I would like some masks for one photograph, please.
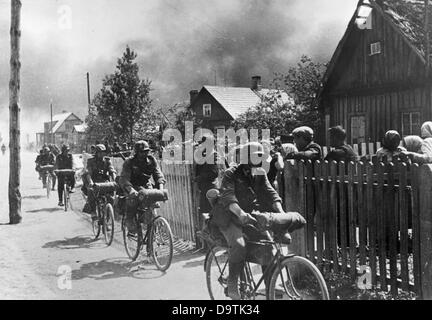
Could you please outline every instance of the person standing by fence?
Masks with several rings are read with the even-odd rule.
[[[355,162],[357,159],[357,155],[351,146],[346,143],[346,132],[341,126],[337,126],[329,129],[329,134],[330,146],[335,149],[332,149],[324,159],[330,163],[333,161],[339,162],[343,162],[348,163],[352,161]]]
[[[309,161],[307,160],[316,161],[322,159],[322,149],[318,144],[313,141],[314,135],[314,131],[309,127],[303,126],[305,127],[300,127],[294,130],[293,133],[295,144],[299,152],[292,152],[287,155],[285,159],[289,159],[300,160]]]
[[[220,184],[218,179],[220,175],[220,172],[225,170],[225,166],[218,163],[219,156],[216,151],[212,152],[213,157],[212,161],[201,164],[196,164],[196,180],[200,194],[199,213],[209,213],[211,209],[211,206],[206,196],[207,192],[212,189],[218,189]],[[203,156],[205,159],[206,155],[206,151],[204,151]]]
[[[392,162],[395,158],[397,159],[402,153],[407,151],[406,149],[400,146],[401,140],[402,140],[400,134],[394,130],[389,130],[385,135],[383,142],[383,147],[377,151],[376,155],[379,162]]]

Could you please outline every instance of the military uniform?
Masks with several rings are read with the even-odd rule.
[[[88,159],[87,163],[86,172],[91,179],[95,183],[101,183],[109,181],[111,173],[112,174],[116,172],[113,166],[110,158],[105,157],[101,160],[95,157]]]
[[[46,180],[47,176],[40,169],[41,167],[50,165],[54,166],[55,164],[55,156],[50,152],[48,153],[38,155],[35,162],[36,164],[36,171],[38,171],[41,178],[42,178],[43,185],[45,188],[46,184]],[[53,169],[50,173],[51,174],[53,183],[52,188],[54,188],[56,181],[56,177],[53,173]]]
[[[224,235],[231,249],[230,256],[230,261],[234,263],[238,263],[245,260],[246,254],[245,242],[243,238],[243,231],[238,219],[234,214],[230,212],[229,207],[232,203],[237,203],[244,212],[250,213],[254,210],[258,210],[262,212],[269,212],[273,211],[274,203],[283,201],[271,185],[265,173],[254,177],[245,175],[242,169],[244,165],[236,165],[225,171],[220,190],[220,196],[215,207],[211,213],[211,223],[217,226]]]
[[[138,191],[141,187],[148,188],[153,188],[152,184],[150,180],[152,177],[158,188],[160,184],[165,184],[166,182],[163,174],[160,169],[156,159],[153,155],[148,155],[145,161],[140,161],[135,157],[131,157],[126,160],[123,165],[122,171],[119,183],[123,190],[128,193],[130,192],[131,188],[133,188]]]
[[[158,189],[161,184],[167,183],[162,173],[156,160],[153,155],[149,155],[142,161],[135,157],[130,157],[124,162],[121,175],[119,181],[120,186],[125,193],[130,193],[133,187],[137,192],[142,188],[149,189],[154,188],[150,180],[152,177]],[[126,216],[128,225],[130,226],[138,205],[137,201],[132,200],[127,202],[126,207]]]
[[[64,170],[68,169],[72,170],[73,168],[73,158],[71,154],[63,155],[65,154],[59,154],[56,159],[56,163],[55,166],[57,170]],[[65,178],[64,176],[59,176],[58,179],[58,192],[59,202],[62,202],[63,198],[63,197]],[[75,177],[76,176],[72,175],[69,179],[70,183],[70,187],[73,189],[75,186]]]
[[[93,192],[87,187],[91,183],[100,183],[109,182],[112,175],[116,173],[110,158],[106,157],[100,159],[95,157],[88,159],[86,168],[84,185],[81,190],[88,196],[88,204],[90,213],[94,213],[96,208],[96,204],[97,200]]]

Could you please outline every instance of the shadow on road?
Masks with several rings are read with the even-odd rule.
[[[46,195],[35,195],[33,196],[25,196],[21,199],[37,200],[41,199],[46,198]]]
[[[60,208],[54,208],[50,207],[52,208],[46,208],[42,209],[32,210],[26,211],[26,213],[35,213],[46,212],[50,213],[60,211],[64,211],[64,209]]]
[[[84,264],[77,270],[72,270],[72,280],[79,280],[87,278],[98,280],[102,280],[115,279],[123,277],[128,277],[138,279],[154,279],[162,277],[165,273],[159,271],[154,267],[148,269],[144,268],[142,261],[132,262],[129,259],[121,258],[110,259]]]
[[[62,240],[58,240],[49,242],[42,246],[42,248],[48,248],[69,249],[67,250],[74,249],[98,249],[102,247],[106,247],[106,244],[100,241],[95,241],[94,238],[86,236],[78,236],[73,238],[66,238]]]

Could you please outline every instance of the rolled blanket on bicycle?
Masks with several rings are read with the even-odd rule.
[[[138,194],[138,198],[140,201],[144,201],[147,203],[154,203],[160,201],[164,201],[168,200],[168,190],[164,189],[165,190],[153,189],[147,189],[141,188]]]
[[[39,169],[41,171],[51,171],[55,168],[54,167],[53,165],[48,165],[44,166],[40,166]]]
[[[256,219],[258,223],[259,227],[265,230],[270,230],[276,233],[283,233],[287,232],[290,233],[296,230],[303,228],[306,224],[306,220],[300,214],[296,212],[280,213],[258,213],[253,213],[253,215]]]
[[[113,192],[118,190],[118,186],[117,183],[113,182],[108,182],[104,183],[95,183],[94,186],[95,191],[99,194],[104,194],[113,193]]]
[[[61,170],[56,170],[54,171],[57,176],[68,176],[75,175],[75,171],[71,169],[65,169]]]

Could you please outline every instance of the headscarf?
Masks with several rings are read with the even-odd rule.
[[[423,139],[432,138],[432,122],[427,122],[423,124],[421,130],[421,136]]]
[[[398,132],[393,130],[389,130],[385,135],[383,142],[383,147],[388,150],[392,152],[396,151],[398,148],[400,144],[401,140],[401,138]]]
[[[408,136],[403,139],[403,141],[404,145],[408,152],[409,151],[410,152],[421,153],[422,146],[423,144],[423,140],[418,136]]]

